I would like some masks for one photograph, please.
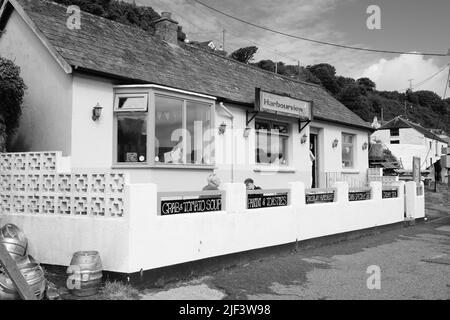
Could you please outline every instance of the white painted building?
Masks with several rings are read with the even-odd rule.
[[[13,223],[23,229],[29,240],[30,254],[43,263],[67,266],[74,251],[99,250],[105,270],[130,273],[329,235],[402,222],[405,217],[416,219],[424,217],[423,187],[396,181],[387,189],[378,181],[357,189],[345,181],[367,181],[368,145],[371,127],[319,86],[274,74],[177,41],[177,23],[166,13],[155,25],[154,34],[82,12],[79,28],[67,27],[67,7],[42,0],[5,0],[0,12],[0,55],[15,61],[27,86],[21,125],[12,143],[15,153],[0,154],[0,224]],[[215,172],[223,182],[219,190],[201,192],[208,176]],[[243,181],[250,177],[264,190],[247,192]],[[323,189],[308,190],[312,185]]]
[[[421,169],[425,170],[429,168],[435,163],[441,159],[442,155],[446,154],[447,142],[430,131],[419,125],[400,117],[396,117],[382,126],[372,134],[371,139],[379,141],[385,145],[401,163],[404,169],[410,171],[412,170],[413,157],[420,157],[421,161]]]

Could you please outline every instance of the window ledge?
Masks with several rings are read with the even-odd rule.
[[[143,165],[135,164],[136,165],[128,164],[116,164],[111,167],[114,169],[175,169],[196,170],[214,170],[216,167],[213,165],[195,165],[191,164],[191,165],[187,164],[185,165],[181,164],[165,165],[157,165],[159,164],[151,165],[147,164]]]
[[[296,171],[297,170],[293,167],[283,166],[257,166],[254,168],[254,172],[269,172],[288,173],[295,173]]]
[[[352,174],[359,174],[360,172],[359,170],[355,169],[342,169],[341,173]]]

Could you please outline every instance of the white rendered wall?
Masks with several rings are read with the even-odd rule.
[[[70,155],[71,142],[70,137],[71,133],[72,87],[72,77],[66,73],[51,55],[37,37],[26,24],[17,12],[13,11],[6,26],[5,31],[0,38],[0,56],[10,59],[21,68],[20,74],[28,88],[25,92],[24,102],[22,108],[23,113],[18,131],[12,140],[11,151],[25,152],[30,151],[44,151],[53,150],[62,151],[65,156]]]

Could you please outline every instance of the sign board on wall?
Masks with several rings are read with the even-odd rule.
[[[420,157],[413,157],[413,181],[415,181],[417,186],[418,184],[419,186],[421,179],[421,171],[420,173],[421,166],[421,161]]]
[[[256,111],[272,113],[307,120],[312,120],[313,116],[312,109],[312,102],[295,99],[286,95],[282,95],[269,92],[261,90],[260,88],[256,88],[256,94],[255,105]]]

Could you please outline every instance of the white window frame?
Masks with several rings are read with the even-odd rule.
[[[259,166],[281,166],[288,167],[290,164],[290,152],[291,154],[290,145],[290,135],[292,130],[291,127],[292,127],[291,123],[272,119],[256,117],[254,124],[255,126],[255,164]],[[286,162],[285,164],[263,163],[258,162],[258,156],[256,152],[258,145],[258,133],[263,133],[268,135],[268,136],[272,135],[281,136],[285,138],[286,142],[286,148],[284,156]],[[287,133],[281,133],[273,132],[272,129],[276,124],[286,126],[287,130]],[[256,127],[257,123],[265,123],[269,124],[270,131],[262,130],[257,130]]]
[[[354,134],[346,132],[342,132],[341,137],[341,157],[342,169],[346,170],[350,169],[355,169],[356,165],[356,139],[357,139],[356,134]],[[344,163],[343,155],[343,151],[345,146],[350,146],[352,149],[352,159],[351,166],[347,167],[344,166],[343,161]],[[344,142],[344,135],[352,137],[352,141],[351,145],[348,143]]]
[[[143,112],[147,112],[148,110],[148,93],[116,93],[114,99],[114,112],[137,112],[135,111]],[[122,97],[136,98],[143,97],[144,99],[144,106],[141,108],[120,108],[118,107],[119,99]]]
[[[186,109],[187,102],[195,102],[202,104],[209,105],[211,109],[211,128],[215,129],[215,98],[188,92],[159,86],[147,85],[149,86],[120,86],[115,89],[114,94],[113,137],[113,168],[140,168],[144,167],[163,168],[187,168],[210,169],[215,167],[215,148],[212,148],[211,153],[212,164],[206,164],[180,163],[161,163],[155,161],[155,147],[154,143],[156,135],[155,129],[156,123],[156,106],[155,104],[156,96],[161,96],[176,99],[183,100],[183,123],[186,124]],[[117,114],[128,114],[132,115],[144,113],[147,115],[147,134],[146,161],[141,163],[118,162],[118,135]],[[146,108],[118,109],[118,98],[123,97],[139,97],[146,96]],[[215,136],[213,133],[211,137],[213,145],[215,143]],[[187,154],[184,155],[186,161]]]

